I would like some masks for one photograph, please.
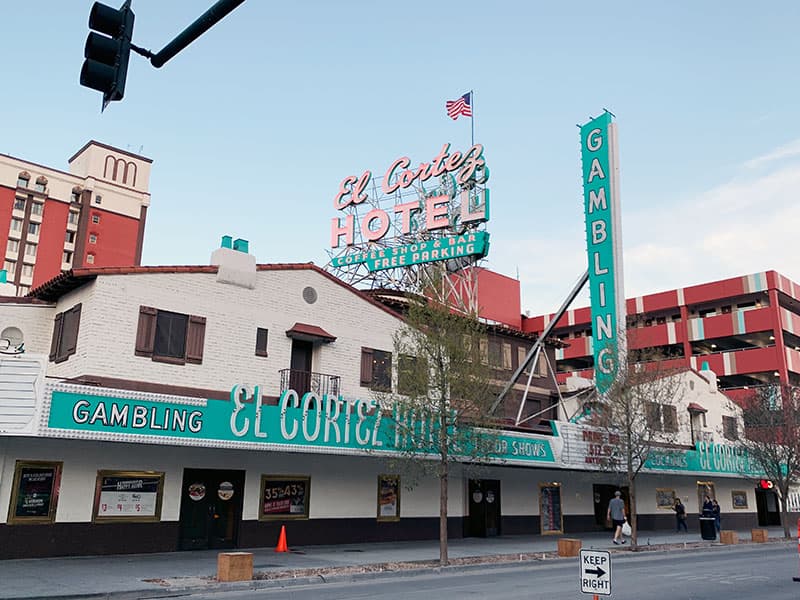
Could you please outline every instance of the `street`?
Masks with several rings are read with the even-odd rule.
[[[733,548],[715,548],[698,551],[632,555],[616,555],[612,557],[613,578],[611,599],[620,600],[690,600],[743,599],[765,597],[775,600],[797,599],[800,595],[800,584],[791,578],[798,575],[798,556],[795,547],[781,544],[761,547]],[[442,574],[434,573],[418,576],[383,577],[352,583],[322,583],[316,585],[266,589],[252,591],[197,595],[192,598],[243,600],[253,598],[269,598],[299,600],[369,599],[438,600],[460,599],[467,597],[500,600],[591,598],[591,594],[580,594],[578,559],[511,567],[506,566]]]

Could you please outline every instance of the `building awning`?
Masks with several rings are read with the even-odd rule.
[[[700,405],[696,403],[692,402],[693,403],[689,403],[688,408],[687,406],[689,412],[692,412],[707,413],[708,411]]]
[[[292,328],[286,331],[286,335],[291,338],[305,341],[309,341],[317,343],[329,343],[334,341],[338,338],[330,334],[320,327],[313,325],[301,323],[295,323]]]

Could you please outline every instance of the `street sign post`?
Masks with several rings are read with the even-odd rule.
[[[581,549],[579,557],[581,592],[586,594],[601,595],[611,595],[611,587],[612,579],[610,553],[608,551],[594,550],[585,550]]]

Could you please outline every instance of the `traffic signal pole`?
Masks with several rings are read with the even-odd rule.
[[[168,61],[245,1],[246,0],[218,0],[215,4],[177,36],[161,50],[155,54],[148,50],[132,45],[132,50],[149,58],[152,65],[156,68],[160,68]]]
[[[81,69],[80,84],[103,93],[102,112],[110,102],[121,100],[124,94],[130,51],[135,52],[148,58],[154,67],[159,68],[245,1],[246,0],[219,0],[156,54],[132,43],[134,16],[131,6],[131,0],[126,0],[119,10],[96,1],[91,8],[89,20],[90,33],[85,44],[84,55],[85,60]]]

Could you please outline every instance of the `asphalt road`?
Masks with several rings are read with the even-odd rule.
[[[794,582],[792,578],[798,575],[798,554],[795,545],[778,544],[760,547],[704,549],[700,551],[687,551],[631,555],[612,555],[612,596],[599,596],[616,600],[721,600],[768,598],[772,600],[797,600],[800,596],[800,582]],[[591,599],[592,595],[580,593],[578,558],[573,561],[558,561],[507,567],[490,567],[472,570],[409,576],[383,576],[351,583],[332,583],[191,596],[196,600],[290,599],[295,600],[369,600],[391,599],[414,600],[450,600],[469,598],[498,600]]]

